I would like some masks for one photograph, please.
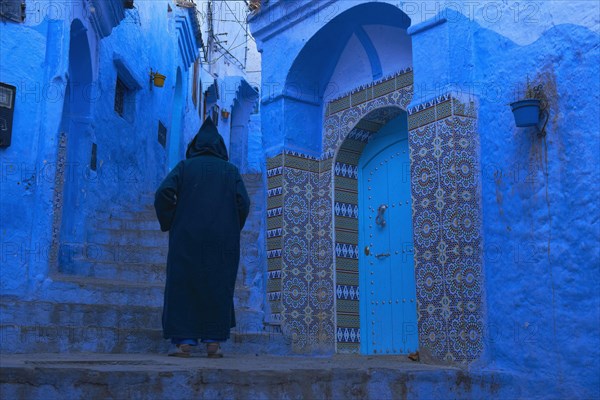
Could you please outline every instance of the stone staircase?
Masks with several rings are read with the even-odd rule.
[[[160,231],[152,205],[153,195],[142,195],[136,209],[99,210],[84,243],[72,250],[72,269],[52,274],[35,296],[29,299],[6,296],[0,297],[0,348],[2,353],[59,352],[138,353],[162,353],[168,351],[169,343],[162,338],[161,317],[169,234]],[[232,330],[232,337],[223,347],[227,352],[250,353],[284,352],[287,347],[283,336],[276,331],[267,332],[263,323],[263,283],[261,265],[261,250],[257,244],[262,216],[259,209],[254,209],[242,234],[242,253],[235,296],[237,327]],[[249,193],[255,197],[261,195],[258,184],[250,182]]]
[[[2,353],[63,353],[80,352],[103,353],[166,353],[169,348],[168,341],[163,339],[160,320],[162,307],[126,304],[89,304],[73,302],[25,301],[13,297],[3,296],[0,300],[0,341]],[[261,354],[280,353],[287,347],[283,336],[277,332],[258,331],[261,327],[242,323],[232,330],[231,339],[223,345],[224,352],[231,353]],[[252,331],[246,328],[258,328]]]
[[[75,253],[79,256],[74,260],[77,267],[76,274],[96,278],[122,281],[164,285],[166,274],[166,264],[168,249],[168,233],[161,232],[151,203],[146,203],[143,209],[134,211],[108,212],[104,211],[98,212],[94,223],[95,228],[88,231],[85,248]]]

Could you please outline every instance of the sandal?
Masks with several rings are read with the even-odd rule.
[[[419,352],[417,350],[416,352],[410,353],[408,356],[408,358],[412,361],[419,362],[420,360]]]
[[[222,358],[223,356],[222,351],[221,353],[220,343],[216,342],[211,342],[213,343],[207,343],[207,357],[210,358]]]
[[[187,358],[191,356],[191,345],[187,344],[179,344],[175,346],[177,346],[178,350],[177,352],[173,352],[168,354],[168,356],[178,357]]]

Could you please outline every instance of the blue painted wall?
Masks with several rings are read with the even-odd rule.
[[[50,49],[46,49],[46,35],[59,36],[63,34],[63,25],[46,22],[34,28],[22,29],[19,25],[12,23],[1,24],[0,52],[2,57],[0,81],[17,86],[18,91],[15,108],[12,144],[9,148],[0,150],[2,173],[0,184],[0,227],[2,238],[2,268],[0,268],[0,285],[3,293],[22,293],[26,291],[27,278],[36,274],[28,264],[29,255],[23,254],[22,249],[29,249],[37,244],[38,240],[31,240],[31,231],[36,214],[35,200],[43,204],[51,201],[51,196],[37,197],[39,184],[37,168],[48,154],[40,149],[40,131],[42,126],[53,125],[57,131],[58,120],[53,114],[60,116],[63,106],[53,107],[54,112],[48,117],[42,114],[43,88],[39,78],[46,78],[44,64],[57,65],[57,60],[53,58]],[[16,66],[17,60],[28,60],[29,68],[6,68],[10,65]],[[42,217],[39,222],[48,225]],[[61,77],[53,81],[61,83]],[[30,46],[21,46],[26,42]],[[55,104],[48,102],[50,107]],[[25,224],[28,229],[22,229]]]
[[[56,211],[55,187],[56,163],[58,158],[59,132],[65,129],[63,111],[72,112],[81,106],[87,110],[86,128],[75,137],[71,135],[68,146],[78,140],[77,155],[67,154],[66,185],[77,188],[78,208],[67,207],[63,214],[77,229],[78,235],[69,239],[80,242],[86,239],[80,234],[93,228],[96,211],[109,212],[129,207],[134,208],[142,203],[142,197],[153,192],[166,173],[166,151],[158,142],[158,125],[159,119],[167,128],[170,135],[173,122],[171,114],[177,68],[182,71],[182,110],[195,110],[180,116],[182,125],[180,152],[182,158],[184,145],[198,129],[201,120],[191,100],[189,65],[185,65],[178,53],[175,14],[189,19],[187,11],[176,7],[171,1],[171,12],[166,8],[170,2],[136,2],[136,9],[125,12],[125,17],[106,38],[100,39],[90,21],[90,11],[85,4],[55,2],[58,8],[41,7],[40,13],[29,13],[25,23],[3,22],[0,28],[2,63],[0,67],[0,81],[17,86],[12,146],[0,150],[1,169],[0,218],[2,261],[0,289],[5,296],[11,294],[28,297],[43,297],[42,285],[47,281],[52,269],[52,240],[59,232],[53,231],[53,217]],[[91,65],[91,83],[72,89],[78,100],[65,105],[65,88],[70,78],[72,82],[85,64]],[[131,91],[124,118],[113,110],[117,73]],[[82,61],[85,54],[77,46],[70,55],[71,25],[80,30],[89,44],[90,62]],[[149,79],[150,68],[167,76],[164,88],[151,87]],[[97,172],[89,169],[92,142],[97,144]]]
[[[482,3],[463,13],[431,7],[409,2],[397,4],[411,19],[412,62],[415,82],[413,106],[447,92],[476,97],[478,104],[478,128],[481,144],[485,292],[487,305],[484,356],[469,367],[506,371],[512,380],[503,380],[500,385],[511,385],[517,395],[526,398],[597,398],[600,394],[600,302],[598,293],[600,256],[600,211],[597,199],[600,174],[598,151],[600,144],[598,119],[600,58],[597,9],[584,2],[516,5],[500,4],[493,16],[488,5]],[[314,155],[321,132],[318,122],[324,101],[307,89],[305,98],[286,99],[286,81],[292,76],[321,78],[319,58],[308,59],[316,54],[326,54],[342,60],[339,41],[345,43],[345,28],[331,24],[321,29],[345,11],[362,2],[334,2],[284,7],[282,1],[271,1],[266,9],[253,20],[253,32],[263,53],[262,119],[265,154],[270,157],[287,148]],[[531,82],[542,83],[548,99],[550,116],[544,138],[538,137],[534,128],[516,128],[509,105],[523,91],[528,75]],[[360,86],[376,64],[357,47],[355,60],[337,66],[335,76]],[[306,63],[296,64],[313,38],[324,32],[328,35],[321,47],[308,54]],[[568,24],[574,17],[580,25]]]
[[[488,346],[490,362],[496,367],[512,369],[524,379],[540,380],[529,388],[532,396],[592,398],[600,395],[599,270],[599,205],[597,200],[600,178],[598,151],[600,147],[598,111],[600,85],[597,77],[600,63],[599,36],[583,27],[572,25],[560,25],[545,32],[536,42],[524,47],[516,46],[507,39],[482,29],[474,33],[475,81],[494,82],[481,91],[480,126],[482,159],[486,284],[488,296]],[[528,76],[542,83],[548,97],[550,117],[545,138],[539,138],[533,128],[516,128],[508,103],[514,100],[514,94],[505,88],[522,87]]]
[[[485,282],[487,297],[487,316],[486,353],[478,366],[510,371],[516,376],[522,395],[531,398],[596,398],[599,394],[600,348],[599,325],[599,227],[597,222],[600,212],[597,200],[600,166],[597,150],[600,146],[598,115],[600,50],[595,46],[600,36],[584,27],[573,25],[560,25],[548,30],[532,44],[522,46],[459,15],[447,11],[437,19],[447,18],[447,22],[413,34],[416,105],[436,91],[451,90],[464,94],[474,94],[479,100],[479,129],[481,145]],[[543,84],[549,107],[549,118],[545,137],[539,137],[537,128],[516,128],[509,103],[522,97],[528,76],[532,84]]]

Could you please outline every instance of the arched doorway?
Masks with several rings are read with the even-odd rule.
[[[339,353],[358,353],[366,336],[361,330],[359,306],[366,288],[359,284],[359,258],[365,247],[359,249],[359,204],[358,165],[360,156],[371,137],[404,111],[408,113],[414,248],[414,268],[419,349],[436,359],[454,362],[469,362],[479,357],[483,348],[481,207],[477,168],[479,150],[475,101],[462,94],[446,93],[413,105],[413,79],[410,38],[405,29],[411,23],[400,9],[390,4],[369,1],[353,7],[337,15],[309,38],[287,70],[282,91],[262,101],[263,129],[266,133],[263,146],[267,154],[267,254],[268,274],[267,291],[272,320],[280,323],[284,332],[289,332],[296,351],[330,351],[332,342]],[[279,65],[271,65],[265,72],[277,77]],[[331,93],[332,82],[341,88],[339,96]]]
[[[395,148],[407,145],[407,118],[404,108],[412,96],[409,86],[401,86],[399,90],[367,103],[365,108],[351,109],[330,115],[325,122],[326,132],[337,131],[337,137],[330,138],[331,150],[336,153],[332,161],[323,160],[323,169],[331,162],[333,209],[332,225],[333,230],[335,283],[336,346],[337,352],[353,352],[374,353],[375,348],[366,345],[365,340],[373,334],[373,329],[366,333],[365,328],[372,328],[378,321],[365,316],[375,310],[365,309],[365,301],[381,304],[381,299],[370,296],[378,294],[382,289],[369,289],[371,280],[376,284],[375,278],[366,280],[371,271],[380,273],[384,266],[389,270],[398,264],[398,257],[376,259],[375,254],[390,252],[389,247],[375,246],[375,242],[367,242],[374,251],[365,256],[365,247],[359,239],[359,220],[362,215],[374,228],[378,205],[398,203],[374,198],[368,199],[369,188],[377,190],[368,179],[373,179],[369,172],[362,189],[359,182],[359,164],[362,158],[364,163],[378,153],[378,146]],[[409,177],[409,162],[400,158],[400,165],[382,182],[388,187],[388,179],[394,180],[407,186]],[[410,203],[410,186],[403,190],[404,202],[409,201],[409,205],[404,204],[402,217],[404,225],[412,222]],[[399,82],[410,81],[411,70],[392,78]],[[371,214],[366,201],[361,201],[363,194],[369,201],[380,201],[375,205],[369,205],[375,210],[375,214]],[[396,353],[403,353],[416,344],[396,346]],[[369,239],[376,239],[373,232],[364,232]],[[379,329],[391,332],[391,328],[383,325]],[[370,271],[371,262],[380,269]],[[389,308],[389,300],[393,300],[394,309],[396,299],[387,298],[386,303]],[[391,229],[382,229],[382,233],[389,234]],[[393,353],[395,348],[391,347],[386,349]],[[415,290],[413,282],[408,288]],[[401,335],[402,326],[396,330]],[[384,102],[389,105],[376,107]],[[408,295],[408,289],[401,293]],[[400,153],[407,158],[408,153]],[[392,225],[400,225],[399,220]],[[395,155],[394,162],[399,161]],[[385,162],[385,158],[377,163]],[[381,281],[387,279],[380,276]]]
[[[181,160],[181,154],[182,122],[183,101],[182,78],[181,69],[178,67],[177,71],[175,91],[172,106],[172,117],[171,130],[169,135],[168,152],[168,156],[167,158],[169,171]]]
[[[241,173],[246,173],[248,169],[249,141],[249,130],[251,115],[256,106],[258,96],[258,92],[243,79],[235,78],[224,81],[224,84],[228,91],[232,91],[235,87],[235,98],[232,103],[231,107],[229,139],[229,149],[228,147],[230,161],[239,168]]]
[[[90,176],[89,166],[92,143],[92,104],[91,91],[93,79],[91,54],[86,29],[80,20],[76,19],[71,23],[70,34],[68,78],[66,88],[59,135],[60,139],[66,141],[66,154],[59,154],[59,160],[64,159],[63,201],[60,232],[59,271],[73,273],[73,260],[79,249],[83,248],[83,241],[85,233],[85,211],[83,204],[88,192],[87,184]]]
[[[268,297],[272,320],[280,322],[283,330],[292,336],[294,350],[299,352],[316,351],[359,352],[361,340],[359,316],[358,247],[357,188],[356,169],[358,157],[351,164],[349,160],[361,153],[351,148],[357,141],[353,142],[344,155],[340,156],[341,147],[361,118],[390,105],[396,110],[394,117],[409,103],[412,96],[411,45],[406,30],[410,23],[407,15],[393,5],[367,1],[337,15],[310,38],[295,58],[288,72],[281,96],[274,96],[262,104],[263,121],[270,133],[264,139],[264,149],[275,149],[284,144],[281,154],[269,155],[267,171],[268,180],[267,217]],[[385,111],[386,118],[394,113]],[[270,120],[265,124],[265,114]]]
[[[359,285],[363,288],[360,302],[361,354],[405,354],[416,350],[418,346],[416,302],[416,289],[414,273],[409,151],[406,113],[403,112],[370,137],[358,161],[358,211]]]

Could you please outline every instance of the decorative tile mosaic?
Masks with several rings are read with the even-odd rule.
[[[372,84],[367,87],[362,87],[351,93],[337,100],[332,101],[327,108],[324,122],[323,151],[323,158],[339,149],[342,143],[353,129],[360,123],[359,129],[371,131],[377,131],[387,122],[404,110],[411,101],[413,92],[413,73],[411,69],[407,69],[391,77]],[[368,101],[353,102],[352,98],[364,90],[370,91],[371,93]],[[378,87],[377,92],[387,92],[380,96],[374,96],[375,87]],[[389,88],[394,87],[394,91],[388,91],[382,87]],[[372,111],[376,111],[366,119],[364,117]],[[343,103],[344,107],[339,105]]]
[[[371,88],[379,97],[371,95],[370,100],[336,114],[331,107],[324,122],[323,157],[332,154],[337,154],[333,167],[330,184],[334,192],[335,262],[336,290],[336,345],[338,352],[358,352],[360,348],[359,287],[358,260],[359,255],[358,242],[358,162],[364,148],[372,135],[392,119],[398,116],[412,100],[412,70],[406,70],[385,81],[375,83]],[[349,286],[354,294],[350,296]]]
[[[480,228],[481,222],[479,178],[476,174],[479,148],[476,126],[474,101],[463,102],[448,94],[409,111],[412,189],[415,245],[415,269],[417,288],[420,347],[427,347],[437,358],[458,362],[468,362],[477,358],[482,349],[481,254]],[[370,134],[396,116],[388,100],[378,101],[380,108],[367,115],[363,112],[373,108],[349,109],[339,114],[330,114],[325,123],[324,152],[337,152],[333,175],[336,248],[336,321],[336,338],[338,351],[357,351],[360,338],[359,309],[358,300],[345,298],[344,285],[358,285],[358,261],[351,258],[358,252],[348,251],[348,242],[357,243],[357,224],[348,220],[358,214],[357,199],[357,185],[355,169],[362,150],[356,141],[366,143]]]
[[[273,292],[268,292],[268,298],[272,303],[271,310],[277,310],[277,319],[282,325],[282,331],[291,341],[293,350],[297,352],[312,352],[316,350],[333,349],[335,338],[333,312],[334,292],[331,262],[333,251],[331,229],[331,199],[330,190],[324,186],[324,181],[320,172],[319,160],[296,152],[286,151],[278,157],[281,167],[273,160],[273,166],[267,172],[269,182],[268,193],[269,199],[281,197],[281,202],[273,205],[270,218],[280,218],[281,226],[269,225],[267,234],[268,248],[268,258],[280,260],[276,267],[270,268],[268,278],[273,281]],[[279,239],[270,241],[275,243],[272,251],[269,242],[270,238]]]
[[[428,104],[429,108],[419,107],[411,110],[417,119],[412,121],[415,128],[409,132],[410,145],[415,252],[415,271],[417,286],[420,346],[428,348],[434,357],[448,361],[466,363],[474,360],[481,354],[483,330],[481,220],[479,162],[479,144],[476,119],[468,116],[453,115],[455,107],[462,114],[474,115],[474,102],[463,103],[447,94]],[[423,116],[432,114],[438,118],[423,125]]]
[[[360,155],[372,132],[362,129],[354,128],[348,135],[339,150],[333,173],[334,187],[335,249],[336,281],[337,285],[336,292],[336,323],[338,351],[358,352],[360,344],[359,291],[358,259],[359,255],[358,242],[358,162]],[[345,349],[340,348],[339,344],[345,344]]]
[[[371,85],[361,88],[328,104],[323,129],[323,151],[320,159],[288,151],[268,161],[268,221],[267,225],[268,269],[268,296],[273,318],[282,322],[282,331],[290,337],[295,350],[301,352],[331,349],[334,342],[338,352],[358,352],[360,344],[358,261],[358,194],[357,165],[361,154],[370,137],[389,121],[405,110],[412,97],[412,71],[408,70]],[[476,360],[482,349],[482,293],[480,181],[478,174],[479,146],[474,102],[461,100],[449,94],[408,110],[409,137],[418,324],[420,346],[428,349],[436,358],[460,362]]]
[[[281,155],[272,158],[267,161],[267,270],[267,298],[270,308],[270,313],[268,316],[268,322],[273,323],[279,323],[281,320],[281,281],[283,224],[283,206],[282,202],[283,184],[283,159]]]
[[[347,94],[343,95],[338,98],[331,101],[326,108],[326,115],[328,116],[360,105],[366,102],[383,96],[394,91],[400,91],[412,85],[413,81],[411,68],[407,68],[392,75],[381,79],[375,82],[365,85],[359,87]]]
[[[58,271],[59,267],[59,259],[58,261],[60,242],[60,232],[62,220],[63,206],[63,197],[65,178],[65,170],[67,151],[67,142],[68,138],[66,133],[62,132],[59,135],[56,169],[54,182],[54,186],[52,206],[53,210],[51,244],[50,255],[51,266],[54,271]]]

